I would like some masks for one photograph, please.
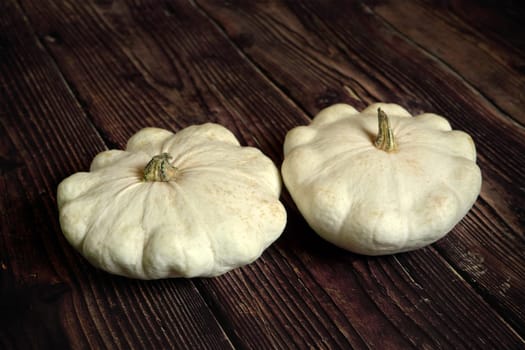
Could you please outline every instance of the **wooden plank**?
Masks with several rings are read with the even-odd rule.
[[[401,3],[394,1],[386,1],[379,4],[370,6],[370,10],[378,14],[386,21],[408,38],[427,50],[435,57],[442,61],[477,89],[488,99],[517,121],[521,126],[525,126],[525,96],[521,93],[525,88],[525,78],[520,70],[515,69],[516,61],[523,61],[522,56],[517,60],[516,54],[513,50],[509,50],[505,45],[488,40],[473,28],[454,15],[451,11],[444,11],[419,1],[410,1]]]
[[[235,6],[224,6],[212,1],[198,1],[203,8],[227,33],[248,56],[280,86],[286,84],[293,99],[313,115],[321,106],[315,104],[324,89],[335,91],[328,103],[354,102],[345,95],[347,82],[353,79],[364,89],[374,92],[353,94],[363,96],[365,104],[371,102],[370,96],[405,104],[415,113],[436,107],[451,115],[453,125],[463,126],[479,138],[480,165],[483,170],[484,184],[480,201],[473,210],[448,238],[436,245],[441,253],[523,334],[523,283],[522,252],[524,248],[523,233],[522,197],[517,192],[522,191],[523,178],[514,171],[523,167],[524,135],[474,92],[464,87],[463,81],[388,28],[382,21],[359,6],[331,4],[310,8],[292,3],[287,7],[272,2],[272,6],[239,4]],[[481,259],[495,263],[486,265],[488,272],[483,279],[475,275],[475,262],[467,263],[469,256],[481,252]],[[397,76],[400,83],[394,86],[391,81],[371,78]],[[506,164],[506,151],[513,152],[515,164]],[[490,249],[495,240],[501,240],[506,249]],[[335,15],[329,8],[337,8],[340,12],[349,14],[346,18]],[[411,86],[421,81],[428,85],[410,90]],[[513,174],[508,177],[499,171],[502,166]],[[512,141],[503,145],[499,142],[509,136]],[[509,278],[518,284],[507,287]],[[489,129],[497,131],[490,135],[483,131]],[[429,94],[425,91],[440,91],[440,94]],[[479,224],[497,222],[497,226]],[[397,68],[390,62],[398,62],[401,67]],[[506,288],[505,293],[499,293],[502,285]],[[405,62],[409,56],[415,62]],[[468,120],[478,120],[474,124]]]
[[[24,7],[40,38],[54,38],[46,42],[66,77],[84,102],[94,123],[107,140],[116,145],[123,145],[133,129],[152,124],[175,130],[186,125],[206,121],[216,121],[230,127],[244,143],[259,146],[277,162],[280,157],[282,140],[286,129],[300,117],[300,112],[289,105],[282,95],[263,79],[237,53],[234,48],[192,7],[187,4],[168,5],[156,3],[128,6],[120,2],[92,7],[72,2],[60,6],[52,2],[39,4],[24,2]],[[218,278],[196,282],[204,295],[214,294],[218,297],[210,300],[215,310],[226,310],[225,305],[231,304],[233,309],[222,313],[222,323],[236,326],[227,329],[235,345],[245,347],[251,344],[256,346],[286,348],[294,344],[314,344],[322,338],[327,347],[345,347],[364,342],[348,328],[343,335],[328,315],[317,320],[316,314],[323,314],[323,310],[316,300],[298,298],[273,301],[274,291],[257,283],[265,277],[259,269],[250,266]],[[151,62],[166,65],[161,83],[146,69]],[[289,290],[296,290],[294,295],[302,295],[306,290],[287,281]],[[159,57],[150,57],[148,51],[134,48],[152,46]],[[265,313],[259,318],[251,317],[251,310],[261,310]],[[306,312],[303,323],[296,324],[295,316]],[[150,295],[145,295],[142,303],[155,303]],[[242,304],[233,295],[246,295]],[[176,81],[175,77],[183,83],[171,84],[166,81]],[[106,47],[106,50],[92,50],[93,47]],[[266,264],[263,257],[255,265]],[[285,317],[285,325],[275,322]],[[264,106],[257,102],[268,98]],[[133,35],[126,37],[127,31],[134,31]],[[273,119],[264,116],[280,116]],[[252,77],[248,82],[244,77]],[[188,314],[184,320],[193,316]]]
[[[468,96],[458,83],[451,91],[447,89],[440,91],[442,84],[453,87],[451,75],[446,79],[441,78],[441,74],[437,74],[434,82],[432,71],[437,67],[433,65],[418,64],[418,67],[432,67],[432,69],[417,68],[419,72],[412,72],[407,64],[397,68],[414,81],[423,82],[422,89],[438,91],[445,96],[453,96],[442,101],[442,107],[458,111],[456,115],[463,115],[462,120],[457,120],[452,111],[452,122],[465,125],[464,129],[470,131],[478,141],[477,145],[479,152],[478,161],[484,175],[484,184],[481,197],[493,207],[481,215],[476,213],[481,204],[480,200],[474,209],[454,231],[456,240],[447,246],[452,250],[443,253],[457,269],[471,281],[476,281],[475,286],[500,313],[521,335],[525,334],[525,314],[522,307],[524,300],[522,292],[525,286],[521,281],[525,272],[521,266],[525,247],[523,232],[524,223],[521,211],[523,207],[524,179],[519,174],[519,169],[525,165],[525,144],[522,132],[511,125],[502,127],[500,118],[488,108],[483,108],[484,103],[473,94]],[[397,39],[389,43],[377,42],[377,48],[390,44],[388,51],[399,50],[406,59],[416,52],[407,45],[402,45]],[[328,22],[341,37],[347,37],[352,31],[345,22]],[[481,279],[476,272],[476,261],[468,258],[473,254],[477,254],[478,260],[490,262],[482,265],[487,267],[487,275]],[[487,226],[486,222],[503,222],[498,231],[493,231],[494,226]],[[501,285],[507,286],[509,276],[516,284],[508,287],[505,293],[501,293]],[[387,62],[396,59],[386,56],[383,62],[378,62],[378,67],[385,67]],[[372,27],[361,27],[370,33],[374,33]],[[418,80],[417,75],[425,74],[426,79]],[[501,138],[510,141],[504,145],[500,144]],[[491,134],[480,131],[494,128]],[[499,172],[505,169],[507,179]],[[493,214],[488,218],[478,219],[487,214]],[[494,187],[498,188],[497,192],[488,190]],[[463,250],[458,254],[457,249],[462,246]],[[463,104],[460,108],[452,104]],[[507,163],[510,154],[513,159]]]
[[[337,35],[320,20],[305,13],[300,6],[295,5],[290,9],[274,6],[260,6],[253,9],[246,5],[235,8],[218,6],[216,2],[202,2],[233,39],[240,43],[252,41],[252,45],[243,49],[264,71],[272,72],[271,76],[278,86],[286,86],[292,98],[312,115],[324,106],[337,102],[347,102],[359,108],[371,102],[380,100],[395,102],[405,106],[414,113],[432,111],[445,115],[455,128],[467,131],[474,137],[478,149],[480,166],[484,169],[489,169],[494,176],[485,177],[482,195],[518,234],[525,223],[519,211],[521,207],[514,192],[522,178],[517,170],[524,164],[524,144],[525,132],[472,90],[458,76],[395,33],[377,17],[369,24],[364,19],[372,19],[369,12],[358,6],[349,6],[341,11],[348,14],[348,23],[345,28],[351,26],[353,32]],[[379,44],[373,49],[366,36],[376,35]],[[336,3],[326,7],[340,8]],[[426,79],[419,79],[423,71]],[[295,18],[301,13],[304,18]],[[269,47],[265,51],[259,47]],[[398,42],[406,44],[397,46]]]
[[[55,191],[59,180],[75,171],[87,168],[92,156],[106,147],[68,87],[53,61],[36,39],[14,1],[0,2],[0,32],[2,47],[0,53],[0,103],[2,110],[0,117],[0,155],[2,162],[0,177],[0,268],[0,349],[38,348],[113,348],[120,349],[177,347],[182,344],[189,348],[227,348],[231,345],[194,285],[188,281],[161,281],[150,283],[131,281],[111,277],[90,267],[74,252],[61,235],[57,220]]]
[[[503,45],[509,50],[514,52],[522,58],[525,53],[525,35],[523,24],[525,20],[525,12],[523,8],[512,2],[492,0],[481,3],[474,0],[450,0],[448,1],[429,1],[429,3],[436,11],[448,13],[452,12],[470,26],[483,35],[482,39],[484,44],[490,46],[495,43],[498,45]],[[515,60],[510,57],[513,67],[523,74],[523,60]]]
[[[368,340],[373,339],[375,338],[376,334],[372,333],[367,333],[367,331],[362,329],[360,331],[364,333],[366,335],[366,339]],[[392,336],[392,338],[388,337],[390,336],[385,336],[384,339],[390,339],[392,342],[394,338],[396,341],[400,341],[399,337]],[[395,328],[391,327],[387,333],[394,334],[396,333]],[[232,110],[234,110],[238,108],[242,108],[242,107],[237,105],[237,106],[232,107]],[[217,300],[222,304],[223,304],[223,301],[221,300]],[[480,323],[478,326],[482,327],[483,323]],[[240,87],[239,88],[242,92],[242,87]],[[470,296],[475,295],[475,292],[474,294],[470,294]],[[158,33],[158,35],[161,35],[161,33]],[[224,314],[228,314],[226,311]],[[388,327],[385,327],[385,329],[388,329]],[[238,69],[239,69],[237,66],[235,67]],[[468,322],[466,319],[465,322]],[[241,329],[242,329],[242,327],[238,328]],[[225,104],[228,105],[228,103]],[[272,251],[268,252],[271,253],[271,252]],[[275,321],[278,322],[278,320]],[[502,328],[505,329],[505,327]],[[144,12],[143,10],[142,13]],[[282,323],[285,324],[287,323]]]
[[[523,258],[515,253],[523,250],[523,238],[512,234],[512,230],[501,220],[488,203],[480,199],[471,214],[471,219],[466,221],[454,231],[455,235],[439,241],[436,245],[437,249],[447,261],[457,268],[460,272],[486,300],[490,302],[498,311],[518,332],[523,333],[523,327],[525,296],[523,292],[525,288],[525,272],[523,268]]]
[[[443,348],[456,347],[475,348],[480,346],[495,347],[500,346],[495,338],[501,337],[500,341],[509,342],[502,347],[522,346],[523,339],[508,329],[497,314],[485,306],[485,302],[472,288],[466,287],[463,278],[447,265],[433,248],[425,248],[411,253],[375,258],[365,258],[349,254],[320,241],[319,237],[304,235],[308,231],[303,229],[302,233],[290,238],[296,242],[281,253],[289,260],[296,256],[308,267],[302,271],[307,271],[316,282],[323,286],[335,305],[346,314],[360,316],[351,319],[352,324],[360,334],[364,334],[368,344],[375,344],[379,348],[387,347],[390,341],[379,334],[382,328],[395,329],[417,348]],[[379,310],[382,316],[382,321],[389,321],[391,325],[382,325],[375,310]],[[493,333],[486,338],[481,334],[486,331]],[[502,327],[495,331],[493,327]],[[480,305],[484,311],[477,309]]]
[[[422,259],[408,253],[402,263],[383,258],[371,259],[355,256],[336,249],[321,241],[308,229],[286,197],[291,214],[290,223],[283,238],[255,263],[219,278],[196,281],[197,285],[223,323],[235,346],[248,348],[253,344],[270,348],[285,348],[305,346],[362,348],[367,343],[379,345],[388,343],[399,348],[418,347],[422,344],[438,347],[443,344],[513,346],[521,341],[455,272],[431,249],[421,251]],[[26,1],[24,7],[39,36],[49,38],[47,44],[67,78],[86,105],[95,124],[107,140],[122,146],[130,129],[151,123],[175,129],[202,119],[218,121],[230,127],[245,144],[257,145],[276,162],[280,161],[282,140],[288,128],[308,121],[294,105],[241,56],[234,46],[192,6],[181,3],[148,2],[126,6],[119,2],[97,5],[66,3],[62,6],[50,2],[37,6]],[[172,68],[163,68],[163,72],[172,72],[183,84],[163,83],[145,68],[152,61],[166,62]],[[430,315],[430,322],[423,313],[415,318],[412,308],[422,307],[418,296],[425,296],[433,306],[424,310]],[[463,301],[472,312],[443,329],[455,309],[464,310]],[[376,260],[382,263],[382,272],[371,275],[367,266]],[[442,281],[448,289],[446,304],[438,295],[444,287],[436,288],[435,280]],[[429,273],[416,269],[421,259],[434,268]],[[167,57],[147,58],[148,50],[156,50]],[[397,283],[403,287],[389,287],[398,276]],[[136,46],[157,48],[136,50]],[[103,53],[92,48],[105,47]],[[175,99],[186,92],[185,99]],[[408,292],[413,299],[405,299]]]
[[[385,78],[368,75],[359,68],[365,64],[356,54],[348,57],[335,46],[329,44],[317,33],[306,28],[297,15],[275,2],[271,5],[263,4],[222,4],[212,1],[197,1],[199,6],[218,22],[235,44],[254,61],[256,65],[270,77],[274,83],[282,89],[312,116],[319,110],[337,102],[346,102],[361,108],[371,101],[377,101],[380,97],[391,96],[390,89],[394,88]]]

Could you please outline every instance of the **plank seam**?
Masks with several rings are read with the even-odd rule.
[[[37,34],[34,25],[26,14],[26,12],[19,0],[15,0],[15,3],[20,13],[30,32],[34,38],[37,45],[42,51],[44,55],[48,57],[52,68],[55,70],[61,82],[82,112],[82,115],[86,120],[100,140],[107,148],[114,148],[118,146],[111,142],[97,126],[93,121],[93,118],[89,110],[85,101],[81,97],[78,91],[74,86],[67,78],[61,69],[55,57]]]
[[[489,98],[479,91],[462,76],[444,61],[428,52],[425,48],[413,41],[398,30],[389,23],[381,16],[365,5],[367,10],[383,22],[386,28],[396,33],[402,38],[410,44],[416,47],[425,55],[443,67],[444,69],[457,78],[469,89],[481,97],[481,100],[494,109],[504,117],[520,128],[525,128],[525,126],[506,113],[496,104]],[[285,96],[290,101],[307,116],[311,117],[301,104],[291,96],[286,93],[282,86],[268,75],[265,69],[260,66],[244,53],[240,47],[231,40],[226,31],[218,22],[193,0],[189,0],[193,6],[201,12],[235,48],[238,52],[264,79],[268,81]],[[472,288],[476,293],[497,315],[501,319],[502,323],[510,329],[523,342],[522,337],[502,316],[497,308],[488,300],[484,296],[477,288],[470,283],[469,279],[464,277],[443,255],[441,251],[437,248],[430,248],[435,250],[446,266],[455,274],[459,276],[465,282],[465,286]],[[345,50],[337,45],[339,52],[345,52]]]
[[[424,47],[413,40],[399,30],[385,18],[376,12],[370,7],[366,5],[362,5],[365,7],[366,11],[372,14],[380,20],[384,24],[386,28],[395,33],[402,38],[408,43],[416,47],[425,55],[443,67],[443,69],[458,79],[469,89],[475,94],[479,96],[481,100],[491,107],[501,115],[521,129],[525,129],[525,125],[511,115],[507,113],[502,109],[490,98],[483,93],[473,85],[450,65],[445,61],[433,54]]]
[[[366,10],[370,13],[379,18],[379,20],[385,24],[386,28],[396,33],[402,38],[410,44],[413,45],[422,51],[422,53],[426,55],[451,72],[452,75],[457,76],[460,80],[464,82],[466,86],[483,99],[492,107],[506,117],[512,122],[522,128],[524,127],[513,119],[513,118],[504,113],[496,106],[490,103],[490,100],[478,91],[469,83],[455,71],[444,62],[431,54],[422,47],[408,38],[389,23],[382,17],[365,5]],[[436,250],[437,254],[451,271],[465,281],[466,285],[473,289],[479,297],[484,302],[491,308],[502,322],[502,323],[508,327],[510,331],[517,335],[517,336],[523,343],[524,339],[520,333],[513,327],[509,323],[500,312],[498,308],[491,302],[484,297],[484,294],[479,293],[479,290],[467,279],[446,259],[441,250],[437,248],[431,248]],[[339,35],[330,29],[334,36],[340,39]]]
[[[455,269],[453,263],[447,259],[443,253],[443,249],[435,245],[433,245],[429,248],[432,249],[437,253],[436,256],[440,257],[444,265],[449,266],[450,270],[461,280],[474,291],[477,296],[492,309],[503,325],[506,325],[511,332],[525,345],[525,339],[522,334],[515,329],[510,323],[502,314],[501,310],[497,306],[490,302],[490,298],[483,291],[470,281],[468,274],[464,273]]]
[[[228,318],[221,317],[222,313],[218,305],[212,301],[214,299],[212,295],[213,292],[209,291],[204,285],[202,281],[194,282],[194,286],[201,296],[203,301],[208,308],[214,316],[218,324],[231,344],[233,348],[237,349],[241,349],[245,347],[240,338],[236,335],[234,323],[233,325]]]
[[[462,76],[449,65],[447,63],[431,53],[422,46],[415,42],[398,30],[384,18],[367,6],[366,8],[384,23],[387,28],[402,37],[405,41],[418,48],[421,52],[441,65],[453,75],[460,80],[470,89],[496,110],[502,115],[521,128],[525,128],[525,126],[520,123],[509,115],[504,112],[489,98],[483,94],[472,85]],[[473,289],[476,293],[490,308],[494,310],[500,321],[508,327],[521,341],[525,343],[525,339],[521,336],[523,335],[517,331],[502,314],[502,310],[489,299],[482,289],[473,284],[466,273],[462,273],[462,270],[457,270],[453,263],[447,259],[440,248],[435,246],[431,246],[438,254],[446,265],[469,286]]]
[[[231,45],[240,56],[258,73],[263,80],[267,82],[282,96],[294,107],[301,111],[301,113],[304,117],[305,121],[310,122],[312,117],[295,99],[285,92],[281,85],[264,72],[266,71],[246,55],[240,48],[227,34],[224,28],[218,23],[199,5],[193,0],[188,0],[193,7],[204,16]]]
[[[266,81],[272,86],[294,107],[301,111],[301,115],[303,115],[306,122],[310,122],[312,118],[299,102],[285,92],[280,84],[265,73],[266,71],[247,56],[229,37],[223,27],[218,24],[212,17],[193,0],[189,0],[193,7],[207,18],[212,25],[217,28],[217,31],[227,39],[242,58]],[[214,304],[210,303],[204,298],[207,306],[212,310],[212,312],[218,316],[220,315],[220,310]],[[203,288],[205,287],[195,284],[201,295],[207,295],[207,291]],[[232,341],[235,347],[240,347],[242,344],[237,344]],[[229,324],[224,325],[232,329],[233,329],[233,326]],[[234,333],[230,339],[235,339]],[[341,332],[342,337],[346,336],[342,333]],[[322,287],[321,290],[326,293]],[[331,301],[332,299],[329,295]],[[359,335],[361,339],[363,338]]]

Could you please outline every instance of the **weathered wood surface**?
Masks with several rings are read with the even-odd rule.
[[[525,177],[525,137],[524,12],[501,4],[479,6],[475,1],[288,1],[97,1],[7,0],[0,3],[0,349],[48,348],[253,348],[400,348],[525,348]],[[324,106],[345,101],[360,109],[375,100],[401,103],[412,112],[431,111],[447,116],[455,128],[470,132],[476,143],[484,181],[481,195],[471,211],[446,238],[429,247],[410,253],[374,258],[355,255],[336,248],[318,238],[301,217],[285,190],[282,196],[290,218],[283,236],[254,263],[214,279],[136,281],[112,276],[92,268],[64,241],[57,221],[56,186],[66,175],[87,169],[93,156],[106,148],[122,148],[133,133],[144,126],[159,126],[175,131],[192,124],[213,121],[229,127],[243,144],[258,147],[279,165],[282,160],[282,142],[288,129],[304,124]]]

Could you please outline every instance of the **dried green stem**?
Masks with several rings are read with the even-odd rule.
[[[393,132],[390,126],[389,120],[387,114],[378,107],[378,126],[379,130],[374,143],[377,148],[384,151],[389,152],[396,150],[396,145]]]
[[[144,181],[152,181],[165,182],[169,181],[174,180],[178,172],[178,168],[177,168],[170,164],[169,160],[172,158],[168,153],[163,153],[153,157],[148,163],[144,169],[144,175],[143,177]]]

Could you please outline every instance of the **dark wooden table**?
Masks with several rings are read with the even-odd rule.
[[[263,349],[322,348],[425,349],[525,349],[525,13],[507,1],[420,1],[181,1],[146,0],[108,1],[2,0],[0,8],[0,349],[109,348],[113,349],[222,348]],[[289,217],[285,233],[254,263],[216,278],[139,281],[109,275],[90,266],[63,238],[57,218],[56,187],[63,178],[75,172],[87,170],[94,155],[108,148],[123,148],[130,136],[144,126],[156,126],[176,131],[189,125],[212,121],[229,127],[244,145],[257,146],[279,166],[282,161],[282,144],[287,130],[307,123],[321,108],[340,101],[361,108],[375,101],[396,102],[414,113],[429,111],[446,116],[454,128],[468,132],[476,142],[483,183],[481,194],[471,211],[445,238],[424,249],[394,256],[364,257],[340,250],[322,240],[308,227],[285,190],[282,195]]]

